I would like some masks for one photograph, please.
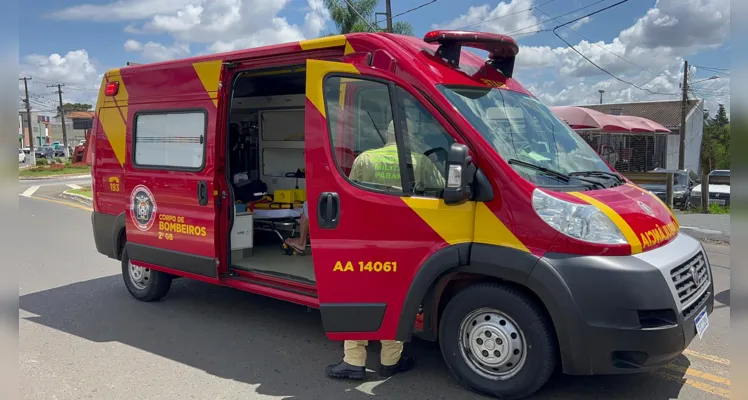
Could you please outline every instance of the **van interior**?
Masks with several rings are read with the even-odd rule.
[[[235,270],[274,276],[310,284],[316,283],[311,255],[311,241],[307,241],[307,250],[302,254],[294,254],[282,245],[285,239],[298,236],[301,215],[306,194],[304,142],[305,138],[305,89],[306,73],[303,66],[274,70],[240,72],[233,83],[229,116],[227,176],[235,202],[233,224],[230,237],[230,265]]]

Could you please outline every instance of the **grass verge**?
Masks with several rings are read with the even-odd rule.
[[[92,198],[92,188],[88,187],[89,188],[74,189],[68,190],[67,193],[78,195],[90,198]]]

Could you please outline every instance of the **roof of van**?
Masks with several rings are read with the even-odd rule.
[[[439,45],[427,43],[421,38],[410,36],[387,33],[352,33],[344,35],[338,35],[227,52],[211,54],[147,64],[132,65],[110,70],[107,75],[130,75],[140,72],[150,71],[220,61],[233,61],[249,58],[280,55],[314,50],[323,51],[328,49],[343,48],[346,54],[355,52],[355,48],[362,45],[381,46],[386,50],[388,45],[394,46],[390,50],[412,55],[414,63],[400,63],[404,67],[409,64],[427,77],[431,82],[455,85],[483,86],[488,84],[485,75],[475,73],[486,65],[485,60],[473,53],[465,50],[461,52],[460,68],[466,70],[455,70],[433,54]],[[506,79],[496,72],[499,76],[496,80],[500,87],[519,92],[530,94],[521,84],[513,79]],[[421,68],[427,64],[431,68]]]

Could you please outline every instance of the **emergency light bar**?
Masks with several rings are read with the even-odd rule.
[[[498,34],[479,32],[437,30],[426,33],[423,40],[428,43],[438,43],[439,47],[436,54],[454,67],[459,67],[460,56],[462,47],[468,47],[483,50],[489,52],[489,59],[488,63],[499,70],[506,78],[511,78],[516,55],[518,54],[519,48],[515,40],[509,36]]]

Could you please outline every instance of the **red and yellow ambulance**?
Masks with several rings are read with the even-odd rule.
[[[410,340],[413,335],[439,342],[446,364],[459,381],[474,391],[505,398],[525,398],[541,388],[556,367],[568,374],[587,375],[646,371],[669,363],[707,329],[714,296],[710,264],[701,243],[680,232],[676,218],[663,203],[613,170],[574,132],[512,77],[518,46],[511,37],[477,32],[433,31],[422,39],[383,33],[351,34],[111,70],[102,79],[92,137],[94,190],[93,232],[98,251],[121,262],[125,286],[136,299],[149,302],[165,297],[175,277],[185,277],[247,291],[319,309],[329,339]],[[309,218],[309,252],[289,257],[282,249],[282,240],[297,233],[302,212]],[[371,174],[351,172],[365,163]]]

